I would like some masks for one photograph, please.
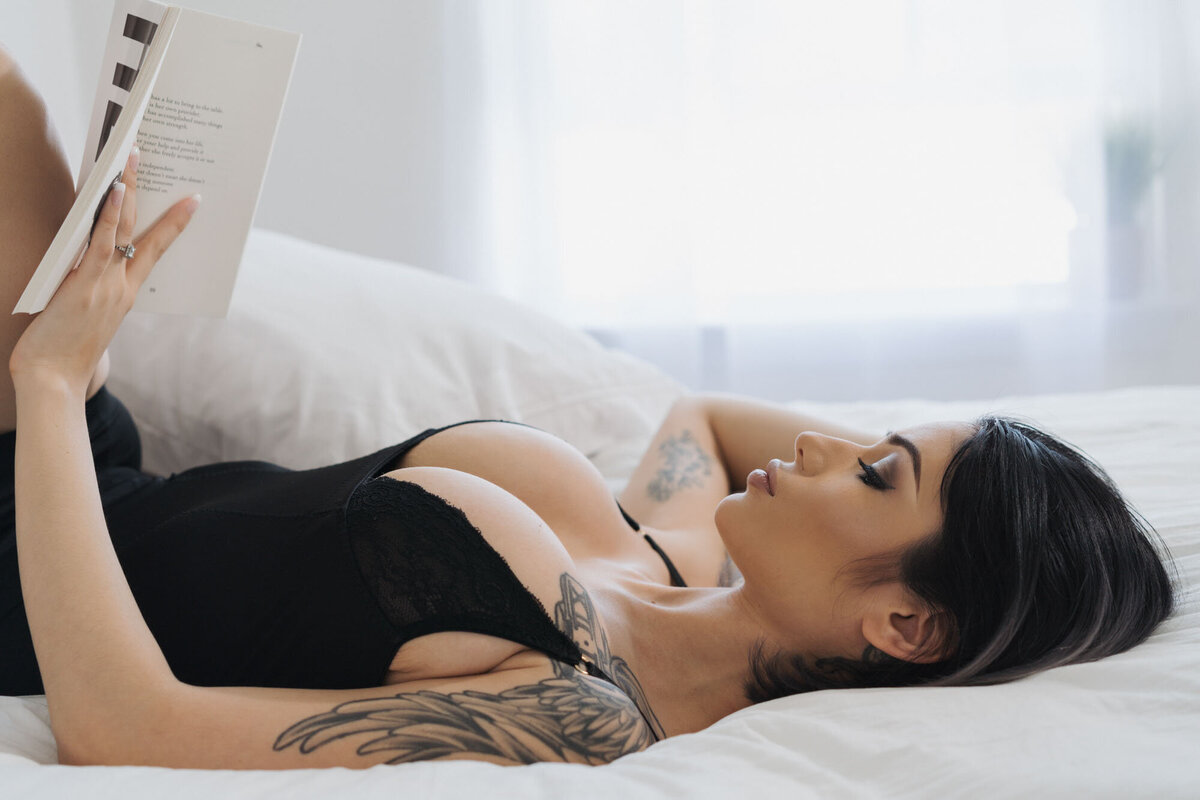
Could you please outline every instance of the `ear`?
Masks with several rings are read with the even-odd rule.
[[[878,587],[875,597],[863,617],[862,632],[867,641],[877,649],[895,658],[916,663],[932,663],[944,658],[949,645],[945,614],[937,610],[932,610],[915,598],[897,582]]]

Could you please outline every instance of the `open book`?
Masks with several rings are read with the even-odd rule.
[[[145,0],[117,0],[73,206],[12,313],[41,311],[82,255],[97,214],[110,186],[119,177],[135,139],[140,148],[135,240],[176,201],[199,192],[205,199],[201,210],[152,271],[133,306],[137,310],[225,317],[259,196],[299,44],[298,35]]]

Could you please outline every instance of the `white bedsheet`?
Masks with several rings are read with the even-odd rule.
[[[602,768],[550,764],[510,769],[475,763],[418,764],[357,771],[213,772],[135,768],[69,768],[56,765],[43,698],[0,698],[0,795],[5,797],[244,798],[278,795],[299,798],[336,796],[375,797],[471,796],[488,797],[679,797],[984,796],[1195,797],[1200,794],[1200,605],[1195,588],[1200,576],[1200,387],[1167,387],[977,403],[904,402],[803,406],[875,430],[935,419],[965,419],[985,410],[1026,415],[1084,448],[1104,465],[1172,548],[1184,583],[1179,612],[1144,644],[1127,653],[1097,663],[1062,668],[1006,686],[973,688],[847,690],[784,698],[741,711],[697,734],[676,737]]]

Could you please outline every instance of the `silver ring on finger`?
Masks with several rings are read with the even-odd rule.
[[[133,243],[121,246],[116,246],[115,249],[123,255],[125,259],[130,259],[134,257],[136,249]]]

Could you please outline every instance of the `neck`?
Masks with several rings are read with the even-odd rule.
[[[699,730],[749,704],[742,689],[748,673],[748,658],[751,648],[764,632],[739,588],[682,588],[665,586],[639,577],[630,577],[594,598],[608,628],[613,659],[623,661],[633,679],[627,691],[641,705],[648,718],[662,727],[657,733],[668,736]]]

